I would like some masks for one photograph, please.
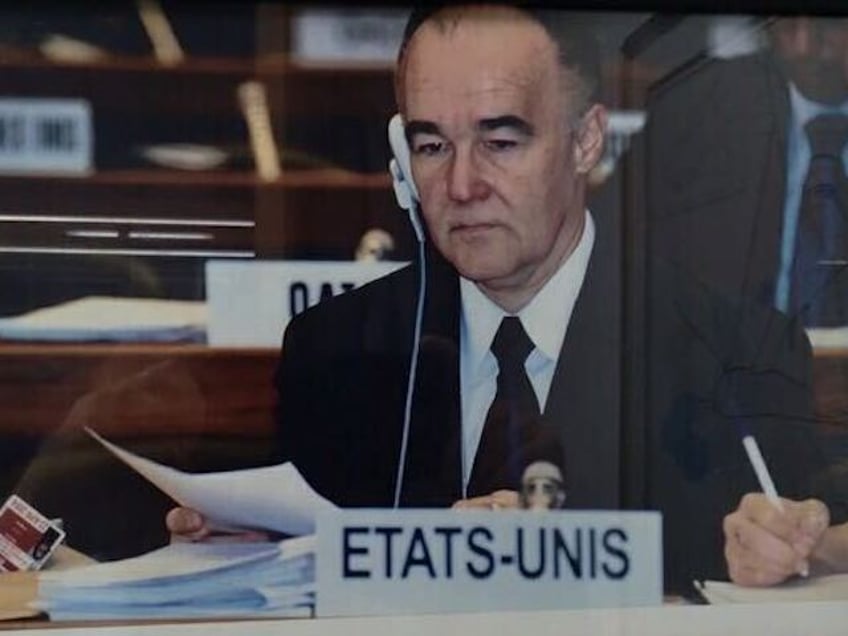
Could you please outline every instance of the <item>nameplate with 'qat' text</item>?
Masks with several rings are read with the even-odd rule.
[[[367,262],[343,261],[261,261],[209,260],[206,264],[206,284],[208,315],[208,341],[211,346],[250,347],[279,347],[284,329],[294,316],[324,300],[351,290],[404,266],[403,262],[389,261]]]
[[[662,561],[661,514],[654,512],[593,511],[554,511],[550,512],[421,510],[400,511],[359,509],[330,512],[319,516],[317,528],[317,615],[324,616],[383,615],[394,614],[621,607],[659,605],[662,599]]]

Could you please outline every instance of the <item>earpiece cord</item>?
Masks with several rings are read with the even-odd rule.
[[[402,437],[395,485],[394,504],[395,509],[399,508],[404,476],[409,434],[411,423],[411,412],[418,362],[426,289],[426,271],[425,244],[423,234],[416,231],[418,242],[419,277],[418,286],[418,293],[412,349],[411,353],[405,404]],[[409,212],[414,227],[418,228],[415,208],[413,207]]]

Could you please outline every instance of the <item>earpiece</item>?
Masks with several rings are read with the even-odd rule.
[[[399,206],[407,211],[416,235],[420,273],[418,277],[418,290],[412,350],[410,356],[410,364],[404,410],[402,435],[399,453],[394,498],[394,508],[399,508],[403,489],[412,412],[412,404],[415,387],[422,330],[426,290],[426,261],[423,229],[417,211],[420,199],[412,177],[409,148],[406,140],[403,121],[400,114],[395,114],[391,119],[388,126],[388,137],[393,156],[389,163],[389,170],[392,176],[395,195]]]
[[[404,124],[401,116],[398,112],[390,120],[388,127],[388,136],[393,158],[389,163],[389,168],[393,178],[395,192],[398,203],[403,209],[409,210],[411,206],[416,205],[419,199],[411,173],[410,151],[405,137]]]
[[[393,157],[389,163],[389,170],[392,177],[395,195],[399,206],[408,211],[417,238],[421,243],[424,239],[424,235],[417,212],[419,196],[412,177],[409,148],[405,136],[403,120],[399,112],[391,118],[388,127],[389,142]]]

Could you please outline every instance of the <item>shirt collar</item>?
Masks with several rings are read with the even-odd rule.
[[[793,83],[789,83],[789,96],[791,111],[793,113],[798,126],[802,129],[809,121],[818,116],[824,114],[839,114],[848,115],[848,100],[844,101],[838,105],[829,105],[820,103],[809,99],[802,94]]]
[[[591,214],[586,210],[582,235],[573,252],[527,305],[517,313],[525,330],[537,349],[551,361],[555,361],[559,355],[571,315],[584,279],[595,238],[595,227]],[[484,295],[474,282],[460,276],[460,289],[462,305],[462,329],[468,348],[470,368],[477,371],[489,349],[503,317],[510,315]]]

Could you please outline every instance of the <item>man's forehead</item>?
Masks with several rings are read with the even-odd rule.
[[[435,77],[428,80],[410,81],[407,86],[407,100],[412,104],[428,110],[431,104],[449,103],[453,106],[464,104],[473,104],[480,117],[499,115],[504,108],[508,110],[530,106],[538,97],[537,93],[545,87],[537,78],[521,78],[505,79],[488,73],[484,73],[465,82],[451,82],[444,78]]]
[[[440,9],[424,11],[424,16],[418,19],[410,18],[415,21],[415,25],[410,32],[404,35],[409,39],[414,38],[420,30],[435,29],[442,33],[450,33],[460,27],[464,29],[485,26],[495,27],[515,24],[538,25],[536,18],[531,14],[516,6],[492,4],[457,4],[444,6]],[[411,29],[409,24],[406,29]]]
[[[409,41],[407,56],[407,73],[427,74],[427,72],[448,69],[478,74],[488,69],[497,69],[507,74],[521,68],[525,72],[545,66],[546,62],[556,62],[556,46],[541,25],[520,14],[493,19],[472,14],[445,28],[434,22],[424,22]]]
[[[501,26],[508,29],[509,25],[492,26],[484,21],[481,28],[462,29],[461,23],[446,31],[423,26],[411,42],[404,80],[404,89],[408,114],[415,115],[414,111],[421,109],[429,111],[438,104],[457,106],[473,104],[480,109],[479,117],[500,115],[509,110],[528,107],[522,102],[531,102],[543,98],[541,94],[555,85],[558,67],[554,48],[543,29],[526,32],[520,27],[512,33],[501,32]]]

